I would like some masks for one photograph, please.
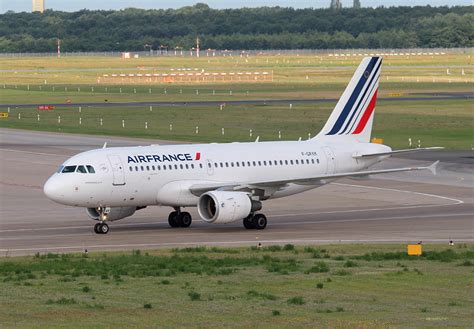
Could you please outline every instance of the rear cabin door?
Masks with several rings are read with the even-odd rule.
[[[328,147],[323,147],[324,152],[326,157],[326,174],[334,174],[336,169],[336,162],[335,155],[332,149]]]
[[[112,168],[113,178],[113,185],[125,185],[125,181],[124,168],[120,158],[118,155],[109,155],[108,158]]]

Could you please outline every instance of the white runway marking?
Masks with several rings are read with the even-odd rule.
[[[283,223],[271,223],[272,226],[296,225],[319,224],[356,222],[375,221],[397,220],[418,219],[425,219],[449,217],[455,217],[474,216],[474,212],[465,212],[467,213],[443,214],[416,215],[398,216],[384,217],[372,218],[350,219],[317,220],[299,221],[290,221]],[[8,241],[23,240],[25,237],[15,237],[11,238],[2,238],[3,241]],[[60,237],[71,236],[89,235],[89,233],[74,233],[70,234],[64,234]],[[203,235],[201,233],[190,230],[186,232],[188,237],[195,235]],[[48,239],[52,237],[52,235],[44,235],[40,236],[35,236],[35,239],[42,239],[46,238]],[[44,230],[48,230],[71,229],[71,227],[65,227],[61,228],[42,229]],[[130,232],[119,232],[115,231],[113,235],[128,234]],[[159,224],[147,223],[136,223],[139,225],[152,225],[156,226]],[[132,226],[135,224],[122,224],[121,225],[117,225],[114,227]],[[77,228],[91,229],[91,226],[77,226]],[[133,233],[145,233],[150,231],[138,230]],[[165,226],[168,230],[168,225],[158,225],[161,226]]]
[[[458,199],[441,196],[433,194],[424,193],[411,191],[386,188],[375,187],[359,185],[352,184],[336,183],[330,183],[333,185],[346,186],[369,189],[380,190],[398,192],[400,192],[418,195],[431,197],[443,199],[455,202],[455,203],[460,204],[464,203],[464,201]]]

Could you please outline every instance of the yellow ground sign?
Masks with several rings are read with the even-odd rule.
[[[409,256],[420,256],[422,253],[422,245],[418,244],[414,245],[408,245],[407,247],[407,251]]]
[[[383,144],[384,140],[381,138],[375,138],[375,137],[371,139],[371,141],[372,143]]]
[[[9,114],[6,112],[0,112],[0,118],[8,118]]]

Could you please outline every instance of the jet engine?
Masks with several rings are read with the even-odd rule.
[[[232,222],[243,219],[253,212],[261,209],[261,202],[250,199],[250,194],[243,192],[215,191],[211,191],[201,195],[198,204],[198,212],[203,220],[209,223],[223,224]]]
[[[92,219],[96,220],[100,220],[102,215],[104,220],[110,221],[114,221],[122,219],[130,216],[134,214],[138,207],[114,207],[106,208],[87,208],[87,215]]]

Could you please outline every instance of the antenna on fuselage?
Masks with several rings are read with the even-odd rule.
[[[105,142],[102,148],[104,149],[107,148],[107,142]]]
[[[259,142],[259,137],[258,135],[255,141],[256,143]]]
[[[299,137],[298,141],[300,141],[298,142],[302,141],[302,137]]]

